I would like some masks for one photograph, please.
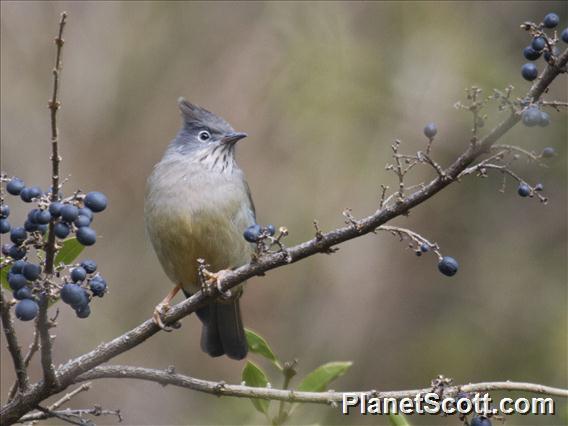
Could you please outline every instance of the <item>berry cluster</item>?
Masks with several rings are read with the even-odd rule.
[[[4,201],[4,191],[0,189],[0,234],[9,234],[11,243],[2,244],[2,269],[9,268],[6,276],[7,284],[13,292],[13,297],[19,301],[15,308],[16,317],[24,322],[34,319],[39,311],[38,302],[40,295],[46,295],[54,300],[59,294],[63,301],[73,306],[79,318],[85,318],[90,315],[89,302],[93,296],[102,297],[107,289],[106,281],[99,275],[95,274],[97,267],[95,262],[90,260],[83,262],[79,265],[54,264],[54,273],[47,277],[43,270],[45,266],[45,256],[39,252],[45,253],[48,242],[47,234],[51,223],[55,239],[55,249],[60,250],[73,233],[78,243],[84,246],[92,246],[96,241],[96,233],[91,226],[95,214],[103,211],[107,206],[107,197],[98,191],[85,194],[78,192],[67,198],[58,197],[57,201],[53,201],[51,191],[43,192],[39,187],[26,185],[20,178],[2,175],[0,181],[6,184],[5,189],[7,193],[18,197],[25,203],[34,203],[22,226],[12,226],[9,221],[10,208]],[[35,263],[29,260],[34,249],[39,260]]]
[[[243,236],[245,240],[251,243],[255,243],[267,236],[271,237],[275,235],[276,230],[274,226],[270,224],[262,228],[259,224],[255,224],[250,226],[244,231]]]

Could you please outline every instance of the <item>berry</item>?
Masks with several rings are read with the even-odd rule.
[[[555,46],[552,50],[552,55],[551,52],[547,50],[544,54],[544,57],[545,61],[549,62],[551,60],[552,56],[558,57],[560,54],[560,50],[556,47]]]
[[[20,301],[16,306],[15,310],[15,314],[17,318],[23,321],[29,321],[33,319],[38,315],[39,307],[36,302],[30,299],[26,299]]]
[[[566,43],[568,43],[568,28],[566,28],[562,31],[561,35],[561,39]]]
[[[90,225],[91,221],[87,216],[80,215],[75,219],[74,223],[78,228],[85,227]]]
[[[47,210],[39,210],[34,216],[34,221],[38,224],[48,224],[51,219],[51,215],[49,211]]]
[[[26,254],[26,248],[24,247],[20,247],[14,244],[10,246],[9,251],[7,255],[16,260],[19,260],[24,258]]]
[[[257,224],[255,224],[250,226],[244,231],[243,235],[246,241],[253,243],[258,241],[260,233],[261,233],[261,227]]]
[[[19,274],[23,273],[23,270],[27,263],[28,262],[26,262],[22,260],[18,260],[13,263],[11,268],[10,271],[11,273],[15,274]]]
[[[9,232],[10,232],[11,227],[7,219],[0,219],[0,234],[5,234]]]
[[[54,217],[58,217],[60,214],[61,209],[63,206],[64,205],[60,202],[52,202],[49,206],[49,211],[53,218]]]
[[[86,279],[87,273],[85,269],[81,267],[76,267],[71,270],[70,276],[72,281],[75,282],[83,281]]]
[[[537,51],[541,51],[546,45],[546,40],[542,37],[538,36],[540,37],[537,37],[533,38],[531,45],[533,49]]]
[[[424,243],[422,243],[420,247],[420,251],[424,253],[428,252],[430,248],[430,246],[428,244]]]
[[[96,271],[97,267],[96,262],[92,260],[89,259],[82,262],[81,262],[80,266],[85,269],[87,273],[93,273]]]
[[[517,191],[519,196],[524,197],[526,197],[530,195],[531,191],[529,186],[525,183],[521,183],[519,186]]]
[[[33,197],[31,195],[30,188],[26,187],[24,187],[20,192],[20,194],[19,194],[22,201],[27,202],[31,202]]]
[[[10,234],[10,238],[13,243],[18,245],[22,243],[26,240],[27,236],[27,233],[24,227],[17,227],[12,229]]]
[[[491,421],[487,418],[483,416],[475,416],[471,419],[470,426],[490,426],[492,425]]]
[[[539,52],[533,49],[532,46],[526,46],[523,51],[523,55],[527,60],[531,60],[532,61],[536,60],[541,56],[541,52]]]
[[[37,225],[37,227],[38,231],[42,234],[44,234],[46,233],[48,229],[48,225],[46,224],[40,224],[42,225]]]
[[[11,244],[3,244],[1,248],[2,255],[9,256],[10,250],[12,246]]]
[[[95,213],[103,211],[107,206],[107,198],[103,193],[94,191],[88,193],[85,197],[84,201],[85,207],[89,208]]]
[[[540,111],[537,107],[531,106],[523,111],[522,116],[521,115],[523,124],[527,126],[528,127],[533,127],[537,125],[541,122],[541,116]]]
[[[540,111],[540,119],[538,125],[542,127],[545,127],[549,125],[550,121],[550,115],[547,113],[543,111]]]
[[[452,276],[456,274],[458,270],[459,266],[458,262],[452,257],[448,256],[444,256],[440,261],[438,265],[438,268],[441,273],[447,276]]]
[[[8,283],[10,287],[12,290],[16,291],[23,287],[27,285],[27,281],[23,274],[17,273],[12,273],[8,278]]]
[[[60,294],[61,300],[65,303],[73,306],[83,304],[85,295],[84,291],[79,285],[75,284],[65,284],[62,288]]]
[[[4,204],[3,204],[1,205],[0,206],[0,219],[5,219],[9,216],[10,212],[10,209],[8,205]]]
[[[35,208],[28,212],[27,219],[30,223],[36,224],[37,223],[36,218],[37,214],[41,211],[39,209]]]
[[[107,284],[105,280],[99,275],[98,275],[94,277],[93,277],[90,282],[90,288],[94,296],[103,297],[104,293],[106,292]]]
[[[553,13],[550,13],[545,16],[543,21],[544,27],[549,28],[554,28],[558,25],[559,21],[559,18],[557,14]]]
[[[537,78],[538,74],[538,70],[536,66],[532,63],[527,63],[522,66],[521,73],[524,79],[528,81],[532,81]]]
[[[91,311],[89,305],[85,305],[75,310],[75,311],[78,318],[82,318],[82,319],[86,318],[90,315]]]
[[[56,237],[62,239],[66,238],[69,234],[70,233],[70,229],[68,225],[66,223],[62,222],[57,222],[54,226],[54,233]]]
[[[32,232],[37,231],[38,227],[39,226],[35,223],[28,220],[27,219],[24,223],[24,229],[28,232]]]
[[[74,221],[78,216],[78,208],[75,206],[70,204],[66,204],[61,207],[60,214],[62,219],[66,222],[70,223]]]
[[[425,136],[431,139],[437,134],[437,127],[435,123],[428,123],[424,128],[424,132]]]
[[[16,291],[12,292],[15,299],[19,300],[28,299],[32,298],[32,293],[31,289],[27,286],[25,286]]]
[[[545,147],[542,152],[541,156],[544,158],[550,158],[555,156],[555,149],[551,147]]]
[[[78,212],[80,216],[87,216],[90,220],[92,223],[93,217],[93,211],[90,209],[86,207],[82,207],[84,208],[79,208],[79,212]]]
[[[81,292],[80,296],[80,300],[76,303],[72,304],[71,305],[73,309],[78,310],[88,306],[89,302],[90,302],[88,293],[87,292],[84,288],[80,288]]]
[[[6,187],[7,192],[11,194],[12,195],[20,195],[20,193],[25,187],[24,181],[16,177],[13,177],[8,183]]]
[[[30,281],[34,281],[38,279],[42,271],[40,266],[35,264],[29,263],[27,263],[23,268],[23,274],[26,279]]]
[[[268,225],[267,225],[265,229],[268,235],[273,237],[276,231],[274,225],[270,224]]]
[[[542,183],[539,183],[535,185],[534,189],[535,191],[539,191],[539,192],[544,190],[544,187]]]
[[[82,245],[86,246],[90,246],[96,243],[96,233],[92,228],[88,227],[82,227],[77,230],[76,235],[77,239]]]

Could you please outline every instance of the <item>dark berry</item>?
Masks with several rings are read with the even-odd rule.
[[[74,221],[78,216],[78,208],[75,206],[70,204],[66,204],[61,207],[60,211],[60,215],[62,219],[66,222],[70,223]]]
[[[24,258],[26,254],[26,248],[22,246],[23,247],[19,247],[19,246],[15,244],[11,246],[10,247],[8,255],[9,256],[15,260],[19,260]]]
[[[34,216],[34,221],[38,224],[48,224],[51,219],[51,215],[49,211],[47,210],[39,210]]]
[[[25,286],[14,292],[13,295],[15,299],[20,300],[28,299],[32,298],[32,293],[31,289],[27,286]]]
[[[428,244],[424,243],[423,242],[420,246],[420,251],[424,253],[429,251],[430,247]]]
[[[550,158],[555,156],[555,149],[551,147],[545,147],[542,152],[541,156],[544,158]]]
[[[8,205],[4,204],[3,204],[1,205],[0,206],[0,219],[5,219],[9,216],[10,212],[10,209]]]
[[[94,191],[88,193],[85,197],[84,201],[85,207],[89,208],[95,213],[103,211],[107,206],[107,199],[105,195],[100,192]]]
[[[559,21],[559,18],[557,14],[553,13],[550,13],[545,16],[543,21],[544,27],[549,28],[554,28],[558,25]]]
[[[20,195],[20,193],[25,187],[24,181],[16,177],[13,177],[8,183],[6,187],[7,192],[11,194],[12,195]]]
[[[32,223],[36,224],[37,222],[37,215],[40,211],[39,209],[35,208],[28,212],[27,219],[29,221]]]
[[[536,107],[533,106],[529,107],[523,111],[522,116],[521,115],[523,124],[527,126],[528,127],[533,127],[539,124],[541,120],[541,115],[540,110]]]
[[[35,264],[29,263],[28,263],[24,266],[23,270],[23,274],[27,280],[32,281],[34,281],[39,278],[40,275],[42,270],[40,266]]]
[[[2,244],[1,251],[3,255],[8,256],[9,256],[10,250],[12,246],[12,244]]]
[[[276,231],[274,225],[270,224],[268,225],[267,225],[265,229],[268,235],[273,237]]]
[[[253,243],[258,241],[260,233],[261,233],[261,227],[257,224],[255,224],[250,226],[244,231],[243,235],[246,241]]]
[[[68,236],[70,232],[70,228],[69,227],[66,223],[62,222],[57,222],[54,226],[54,233],[57,238],[64,239]]]
[[[527,184],[523,183],[522,182],[519,186],[517,191],[519,196],[524,197],[525,197],[529,196],[531,192],[530,188]]]
[[[535,185],[534,189],[535,191],[539,191],[539,192],[544,190],[544,187],[542,183],[539,183]]]
[[[79,296],[79,300],[77,303],[71,304],[72,308],[76,310],[81,309],[88,305],[90,300],[89,301],[89,296],[87,292],[84,288],[81,288],[81,295]]]
[[[532,61],[536,60],[541,56],[541,52],[539,52],[533,49],[532,46],[528,46],[524,48],[523,53],[524,57],[528,60]]]
[[[20,301],[16,306],[15,310],[15,314],[17,318],[23,321],[29,321],[33,319],[38,315],[39,307],[36,302],[30,299],[26,299]]]
[[[90,282],[90,288],[94,296],[103,297],[103,296],[106,291],[107,285],[106,281],[100,276],[98,275],[94,277],[93,277]]]
[[[92,228],[88,227],[82,227],[78,229],[76,233],[76,237],[79,242],[80,243],[85,246],[90,246],[95,244],[96,240],[96,233]]]
[[[437,134],[437,127],[435,123],[428,123],[424,128],[424,132],[425,136],[431,139]]]
[[[549,62],[551,60],[552,56],[558,57],[560,54],[560,50],[556,47],[554,47],[551,55],[551,52],[547,50],[544,54],[544,57],[545,61]]]
[[[26,265],[28,263],[22,260],[18,260],[13,263],[11,268],[10,271],[11,272],[14,274],[22,274],[24,268]]]
[[[566,28],[562,31],[561,35],[561,39],[566,43],[568,43],[568,28]]]
[[[80,266],[85,269],[87,273],[91,273],[90,274],[95,272],[97,268],[96,262],[92,260],[88,259],[81,262]]]
[[[528,81],[532,81],[537,78],[538,74],[538,70],[536,66],[532,63],[527,63],[522,66],[521,73],[524,79]]]
[[[80,307],[75,310],[77,317],[83,319],[89,317],[89,316],[91,312],[89,305],[85,305]]]
[[[37,225],[37,229],[41,234],[45,234],[46,233],[48,229],[48,225],[46,224],[39,224],[41,225]]]
[[[78,305],[84,302],[84,291],[79,285],[75,284],[65,284],[62,288],[60,294],[61,300],[65,303],[71,305]]]
[[[72,281],[75,282],[81,282],[85,280],[87,275],[87,273],[85,269],[81,267],[76,267],[71,270],[70,276]]]
[[[93,211],[90,209],[86,207],[81,207],[83,208],[79,208],[79,212],[78,212],[80,216],[87,216],[90,220],[92,223],[93,217]]]
[[[541,51],[546,45],[546,40],[542,37],[538,36],[540,37],[535,37],[532,41],[531,45],[533,49],[537,51]]]
[[[23,274],[19,274],[21,273],[17,273],[15,274],[11,274],[8,278],[8,283],[11,289],[15,291],[16,291],[23,287],[27,285],[27,281]]]
[[[24,229],[28,232],[32,232],[37,231],[38,227],[39,226],[35,223],[30,221],[31,220],[26,220],[24,223]]]
[[[13,243],[18,245],[22,243],[26,240],[27,236],[27,233],[24,227],[16,227],[11,230],[10,234],[10,238]]]
[[[32,196],[31,189],[32,188],[24,187],[20,192],[19,194],[22,201],[27,202],[31,202],[33,198]]]
[[[545,127],[549,125],[550,123],[550,115],[547,113],[543,111],[540,111],[540,119],[538,125],[542,127]]]
[[[471,419],[470,426],[490,426],[492,425],[491,421],[487,418],[483,416],[475,416]]]
[[[0,234],[5,234],[11,231],[11,227],[7,219],[0,219]]]
[[[61,207],[62,209],[63,205],[61,202],[52,202],[49,206],[49,211],[53,218],[54,217],[59,217],[60,215]]]
[[[459,266],[458,262],[452,257],[448,256],[444,256],[440,261],[438,265],[438,268],[441,273],[447,276],[452,276],[456,274],[458,270]]]
[[[91,221],[88,216],[79,215],[75,221],[74,222],[75,226],[79,227],[77,228],[85,227],[90,225]]]

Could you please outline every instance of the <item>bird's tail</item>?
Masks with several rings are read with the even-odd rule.
[[[240,312],[239,299],[237,298],[227,301],[216,301],[196,311],[197,314],[203,324],[201,339],[201,347],[203,351],[213,357],[225,355],[232,359],[239,360],[244,358],[248,352],[248,347]]]

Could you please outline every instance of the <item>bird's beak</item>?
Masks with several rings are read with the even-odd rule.
[[[224,136],[221,140],[221,143],[225,144],[229,144],[231,145],[244,138],[248,136],[247,135],[246,133],[233,132],[235,133],[229,133]]]

